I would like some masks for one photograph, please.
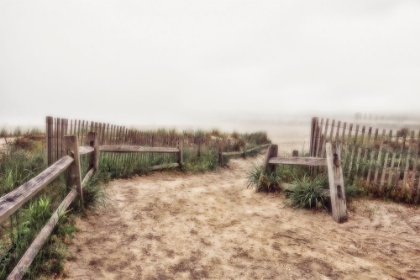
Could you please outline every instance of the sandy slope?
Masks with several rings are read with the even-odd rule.
[[[420,210],[392,203],[362,200],[349,205],[349,221],[344,224],[337,224],[328,213],[293,209],[284,207],[285,198],[280,194],[262,194],[246,188],[246,174],[255,159],[245,160],[231,160],[230,168],[211,173],[192,175],[187,175],[177,172],[159,172],[129,180],[114,180],[107,189],[112,202],[107,209],[101,209],[76,223],[80,230],[70,247],[70,255],[66,263],[64,279],[315,279],[411,279],[420,278]]]

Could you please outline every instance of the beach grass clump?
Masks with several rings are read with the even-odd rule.
[[[281,179],[277,170],[272,172],[263,170],[263,166],[258,164],[254,163],[251,169],[249,170],[247,175],[248,187],[252,187],[258,192],[271,192],[280,191],[280,183]]]
[[[329,198],[325,194],[325,190],[328,190],[329,187],[328,182],[328,177],[323,174],[312,177],[305,175],[302,177],[296,177],[291,186],[286,191],[286,196],[288,199],[287,205],[292,206],[296,208],[306,208],[310,209],[314,208],[319,209],[323,208],[327,209]]]
[[[183,151],[184,164],[183,167],[184,171],[189,172],[195,173],[208,171],[212,171],[218,168],[219,158],[218,151],[213,149],[208,149],[201,152],[199,157],[195,150],[191,149],[187,149]]]

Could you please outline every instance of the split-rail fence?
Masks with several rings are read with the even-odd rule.
[[[151,167],[150,170],[154,170],[166,168],[182,167],[183,157],[182,144],[178,144],[177,148],[163,147],[147,147],[131,145],[99,145],[99,135],[95,132],[87,132],[85,138],[86,142],[86,146],[79,146],[79,140],[77,135],[64,135],[60,140],[60,158],[53,163],[46,169],[31,180],[0,198],[0,223],[4,221],[61,174],[68,170],[66,184],[70,191],[58,207],[44,227],[39,233],[18,263],[6,279],[22,279],[26,271],[58,222],[60,215],[65,211],[77,196],[79,198],[83,207],[83,189],[91,177],[99,168],[99,161],[100,153],[104,153],[108,152],[115,153],[171,153],[177,155],[177,162],[161,165]],[[89,160],[89,170],[83,179],[81,177],[81,162],[80,155],[90,155]]]

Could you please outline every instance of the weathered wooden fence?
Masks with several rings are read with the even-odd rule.
[[[341,144],[343,148],[342,155],[342,162],[344,175],[349,178],[363,178],[364,184],[377,186],[380,188],[404,188],[420,195],[419,164],[420,140],[420,131],[416,132],[403,128],[396,130],[389,129],[389,130],[375,128],[344,122],[334,120],[313,118],[311,124],[310,155],[314,157],[325,157],[325,144],[328,140],[333,143]]]
[[[314,166],[327,166],[328,170],[328,173],[330,192],[325,194],[325,196],[329,196],[331,200],[332,215],[333,219],[339,223],[347,222],[347,212],[345,192],[343,172],[341,164],[337,163],[341,161],[341,146],[339,145],[335,147],[334,152],[331,143],[327,142],[325,146],[326,154],[326,158],[318,157],[297,157],[297,153],[295,157],[278,157],[278,145],[272,144],[268,146],[265,158],[263,164],[264,173],[261,173],[260,182],[261,182],[265,173],[274,172],[277,165],[300,165],[313,167]]]
[[[86,137],[87,146],[79,147],[77,136],[64,136],[61,143],[63,156],[45,170],[31,180],[0,198],[0,222],[2,222],[19,209],[23,205],[62,173],[67,170],[67,186],[71,190],[62,202],[44,227],[32,243],[13,270],[9,275],[7,279],[22,279],[27,269],[51,233],[58,221],[61,213],[64,213],[74,199],[78,196],[83,203],[83,188],[93,174],[98,168],[98,159],[99,153],[97,133],[89,132]],[[82,181],[81,175],[80,156],[91,154],[89,161],[89,170]]]
[[[69,189],[73,188],[68,194],[59,206],[50,219],[32,243],[16,266],[6,279],[21,279],[39,251],[51,233],[58,221],[60,213],[64,213],[74,199],[78,196],[83,206],[83,188],[91,177],[95,171],[99,170],[99,161],[100,153],[137,154],[153,153],[154,154],[176,154],[176,162],[149,167],[150,170],[156,170],[166,168],[182,167],[183,159],[182,143],[177,143],[177,148],[163,147],[148,147],[142,146],[116,144],[112,137],[108,143],[115,143],[111,145],[99,145],[100,132],[88,132],[84,135],[80,135],[85,138],[86,146],[79,146],[79,140],[77,135],[63,135],[64,132],[70,132],[63,129],[59,128],[58,139],[55,149],[59,146],[60,150],[56,150],[54,154],[48,154],[55,156],[59,155],[62,156],[53,163],[49,164],[49,167],[31,180],[0,198],[0,223],[2,222],[15,212],[29,200],[61,174],[67,170],[67,185]],[[80,155],[89,155],[89,170],[83,180],[81,178],[81,164]],[[48,137],[49,141],[53,137]],[[74,133],[78,131],[70,131]]]
[[[194,132],[186,131],[179,133],[172,131],[142,131],[137,129],[105,123],[81,120],[71,120],[60,118],[54,118],[50,116],[46,118],[46,132],[47,154],[48,166],[63,156],[62,152],[63,136],[68,134],[77,136],[79,141],[79,145],[85,141],[88,131],[96,132],[98,136],[98,140],[101,146],[108,145],[134,145],[146,147],[175,147],[180,144],[185,150],[194,151],[199,158],[203,151],[213,150],[226,156],[231,156],[250,152],[257,149],[257,144],[251,145],[247,142],[252,138],[253,134],[248,134],[244,135],[243,143],[239,143],[237,139],[232,138],[224,139],[207,135],[201,132]],[[156,159],[160,158],[168,160],[167,155],[156,152],[150,154],[140,153],[134,155],[138,157],[152,157]],[[258,142],[264,144],[270,142],[263,133]],[[117,160],[118,155],[113,157]],[[127,157],[126,153],[123,157]],[[222,165],[222,161],[218,161]]]

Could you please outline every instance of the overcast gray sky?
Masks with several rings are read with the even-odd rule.
[[[141,124],[154,123],[171,125],[229,116],[268,116],[304,114],[324,115],[334,113],[419,112],[420,90],[420,1],[355,0],[347,1],[196,1],[120,1],[0,1],[0,125],[22,125],[43,123],[46,115],[93,120],[123,124]]]

